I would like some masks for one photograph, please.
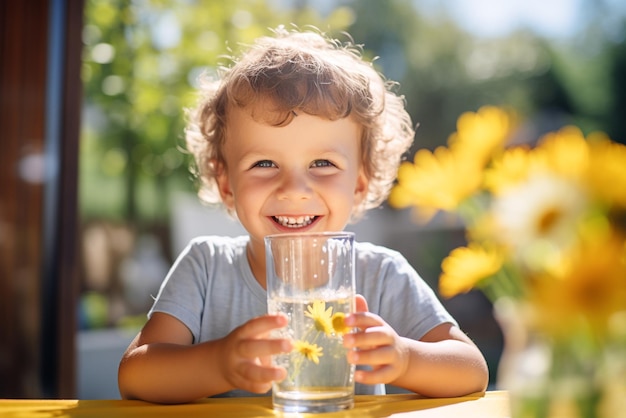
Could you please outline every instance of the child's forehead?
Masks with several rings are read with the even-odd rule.
[[[260,96],[258,98],[244,105],[240,105],[233,103],[229,106],[227,112],[227,120],[233,123],[232,118],[228,115],[238,114],[236,119],[241,120],[241,117],[249,118],[253,121],[262,125],[275,126],[286,126],[298,115],[308,113],[303,109],[298,107],[294,107],[284,103],[278,103],[273,98]],[[320,117],[331,120],[334,119],[326,115],[319,115]]]
[[[352,115],[342,118],[332,118],[321,115],[312,114],[298,108],[292,110],[287,114],[259,105],[243,107],[232,107],[227,118],[229,126],[226,130],[226,142],[243,138],[271,138],[280,136],[282,132],[292,136],[297,133],[297,137],[308,138],[312,143],[321,142],[321,137],[343,136],[356,138],[359,143],[363,128]]]
[[[307,111],[306,107],[295,107],[280,105],[268,98],[263,98],[244,106],[230,105],[227,114],[227,119],[229,124],[239,124],[243,120],[248,120],[261,125],[265,125],[269,127],[281,127],[290,125],[293,120],[303,115],[314,116],[327,121],[335,121],[344,118],[329,114],[322,113],[320,114]],[[345,117],[360,126],[360,125],[354,117],[354,115],[349,115]]]
[[[291,111],[278,106],[270,99],[261,97],[249,103],[242,105],[236,103],[232,103],[227,107],[226,114],[227,124],[239,123],[242,118],[250,119],[257,123],[273,126],[285,125],[286,114]]]

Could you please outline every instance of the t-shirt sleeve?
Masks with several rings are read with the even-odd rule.
[[[399,335],[417,340],[421,339],[430,330],[443,323],[451,323],[458,326],[456,321],[443,306],[433,290],[402,255],[395,251],[389,250],[378,254],[369,264],[369,278],[365,280],[366,286],[375,293],[369,295],[372,301],[368,300],[370,310],[381,316]],[[378,277],[373,277],[374,271]]]
[[[162,312],[173,316],[182,322],[192,333],[195,342],[199,340],[202,312],[207,283],[206,284],[207,270],[206,261],[199,247],[208,244],[192,241],[179,256],[168,273],[162,284],[152,307],[148,313],[148,318],[155,312]]]

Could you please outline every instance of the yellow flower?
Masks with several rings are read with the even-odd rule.
[[[402,208],[414,205],[416,210],[417,218],[422,222],[428,221],[438,210],[449,211],[455,210],[460,203],[476,192],[481,182],[482,168],[475,159],[467,158],[447,148],[441,147],[432,152],[424,149],[418,151],[414,158],[414,163],[403,163],[400,167],[397,178],[398,182],[391,192],[389,199],[390,205],[397,208]]]
[[[525,147],[517,147],[509,149],[501,155],[494,158],[490,167],[485,170],[485,176],[484,185],[487,190],[496,195],[501,194],[525,181],[532,175],[552,175],[578,182],[583,182],[586,176],[595,172],[589,169],[591,155],[590,148],[581,131],[577,127],[567,126],[556,132],[548,133],[541,138],[537,147],[531,150]]]
[[[503,261],[502,257],[497,251],[484,248],[476,244],[471,244],[467,247],[460,247],[453,250],[442,262],[442,272],[439,283],[439,290],[442,296],[447,298],[452,297],[458,294],[467,292],[477,285],[480,281],[493,275],[501,269]]]
[[[539,155],[542,162],[545,163],[545,169],[561,177],[574,180],[579,180],[585,176],[589,162],[589,148],[588,144],[579,128],[571,126],[566,126],[558,131],[549,133],[543,136],[539,141],[538,145],[533,152]]]
[[[315,364],[319,364],[319,358],[323,356],[323,348],[316,344],[312,344],[306,341],[298,340],[294,342],[294,350],[300,354],[305,358],[315,363]]]
[[[326,305],[324,301],[314,301],[312,305],[308,305],[306,314],[304,315],[314,320],[314,326],[317,331],[323,332],[329,336],[333,331],[331,320],[332,314],[332,306],[326,309]]]
[[[618,312],[626,312],[626,242],[623,236],[606,236],[600,234],[582,242],[562,259],[561,269],[554,269],[554,274],[541,274],[534,277],[530,284],[530,301],[536,310],[536,326],[553,336],[566,336],[575,330],[582,321],[587,321],[599,335],[604,335],[610,323],[609,319]]]
[[[598,133],[589,135],[590,157],[589,169],[586,178],[590,190],[602,200],[606,202],[610,205],[615,205],[623,209],[626,208],[626,145],[611,142],[604,134]]]
[[[490,158],[495,151],[502,148],[511,135],[515,124],[515,115],[500,108],[492,106],[483,106],[476,112],[465,112],[457,119],[457,132],[451,135],[447,142],[451,148],[460,150],[470,158],[480,161],[482,165]]]
[[[533,160],[533,156],[527,148],[517,147],[508,150],[495,159],[490,168],[485,169],[484,185],[487,190],[496,195],[500,194],[526,180],[534,167]]]
[[[483,170],[485,165],[495,151],[500,150],[511,134],[514,123],[512,114],[496,107],[486,106],[475,113],[466,111],[457,121],[457,131],[449,137],[449,147],[438,147],[434,152],[424,149],[420,150],[415,154],[413,163],[403,163],[398,171],[397,184],[391,191],[388,201],[392,207],[401,208],[413,206],[419,222],[424,223],[428,221],[439,211],[451,212],[457,209],[461,203],[478,191],[482,182]]]
[[[576,327],[603,327],[616,310],[626,311],[626,178],[626,146],[612,142],[604,133],[593,133],[586,137],[579,128],[571,125],[542,136],[534,147],[529,146],[534,138],[520,138],[520,146],[504,149],[517,123],[516,116],[500,108],[486,106],[475,112],[466,112],[458,118],[456,131],[448,139],[448,147],[439,147],[433,151],[419,150],[412,161],[401,164],[396,183],[389,197],[389,205],[397,208],[412,207],[422,223],[441,211],[457,214],[466,226],[467,247],[454,249],[443,261],[439,287],[442,296],[449,297],[479,287],[492,301],[506,295],[534,310],[537,303],[538,320],[558,329],[560,322],[578,321]]]
[[[336,312],[332,317],[332,326],[336,334],[341,335],[351,332],[349,331],[352,329],[345,324],[345,314],[342,312]]]

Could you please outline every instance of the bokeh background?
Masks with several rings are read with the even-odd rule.
[[[626,142],[626,3],[620,0],[105,0],[84,0],[81,67],[82,99],[78,164],[78,240],[79,286],[76,325],[76,395],[80,398],[117,398],[116,371],[121,354],[143,321],[168,267],[190,238],[199,234],[239,234],[243,230],[219,209],[203,207],[195,196],[196,183],[189,170],[190,157],[183,150],[184,109],[194,104],[198,76],[204,72],[213,73],[228,60],[224,58],[279,25],[314,26],[342,40],[347,32],[380,71],[396,82],[417,128],[415,142],[408,158],[419,148],[433,149],[446,143],[459,115],[487,104],[511,108],[522,114],[522,130],[529,138],[574,123],[586,133],[601,129],[617,142]],[[430,285],[436,288],[441,262],[450,250],[464,244],[463,227],[453,220],[437,218],[425,226],[415,223],[409,210],[399,211],[383,205],[351,228],[360,240],[372,241],[401,251]],[[491,389],[494,385],[503,338],[483,295],[471,292],[443,302],[485,353],[491,369]]]

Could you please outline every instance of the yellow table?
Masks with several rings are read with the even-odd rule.
[[[160,405],[139,401],[117,400],[32,400],[0,399],[0,417],[5,418],[83,417],[87,418],[134,417],[225,417],[229,418],[252,417],[281,417],[280,413],[273,411],[270,397],[251,398],[204,399],[193,403],[178,405]],[[355,405],[353,409],[337,413],[315,414],[301,414],[297,417],[319,417],[388,418],[423,418],[427,417],[446,418],[501,418],[510,417],[509,395],[503,391],[488,391],[490,392],[455,398],[429,399],[411,394],[381,395],[360,395],[355,397]]]

